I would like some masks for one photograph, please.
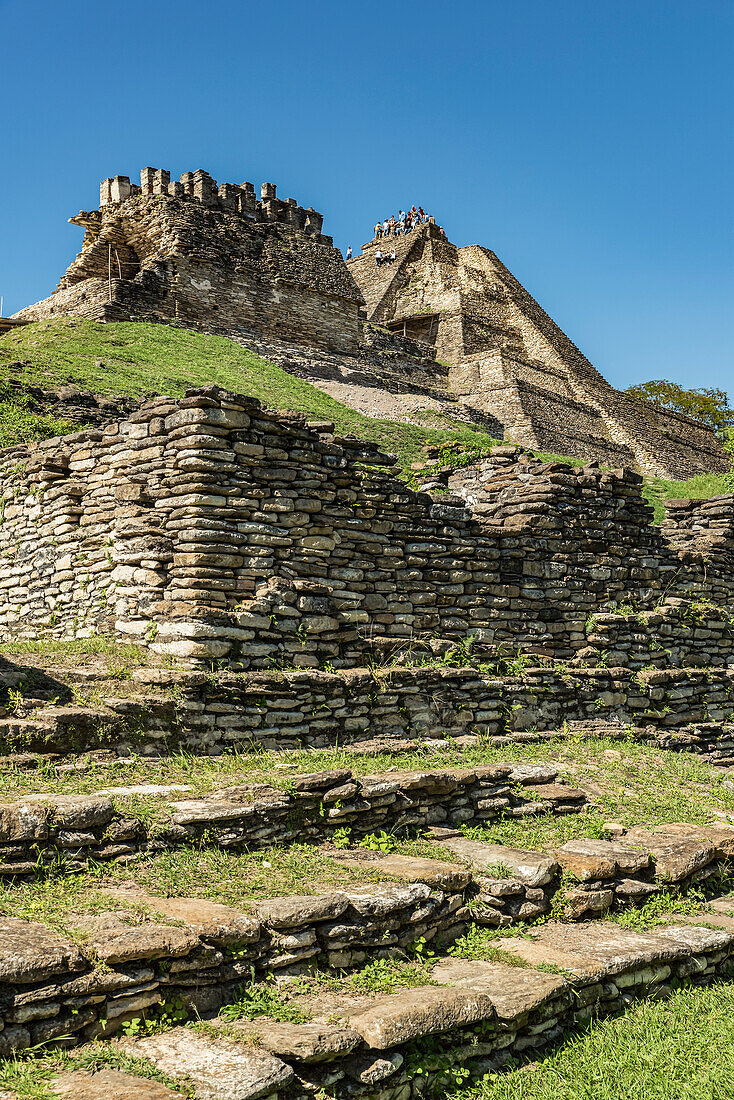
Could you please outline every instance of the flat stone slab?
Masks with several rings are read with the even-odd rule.
[[[117,889],[109,889],[105,891],[112,898],[141,901],[155,911],[174,920],[182,922],[195,931],[197,936],[218,946],[255,942],[260,938],[261,923],[253,916],[235,908],[205,899],[181,897],[157,897],[137,888],[129,889],[124,887]]]
[[[232,1022],[223,1021],[229,1029],[242,1030],[244,1034],[256,1037],[262,1047],[271,1053],[287,1059],[308,1063],[327,1061],[346,1055],[362,1044],[362,1036],[352,1028],[320,1022],[299,1024],[262,1019]]]
[[[187,792],[193,790],[193,786],[185,784],[171,784],[167,785],[153,784],[139,784],[127,786],[119,786],[101,789],[98,793],[103,795],[118,796],[134,795],[147,796],[164,796],[181,792]]]
[[[539,953],[547,952],[546,961],[566,967],[563,963],[556,963],[556,958],[562,955],[576,962],[567,968],[579,973],[588,973],[597,976],[613,976],[625,971],[645,967],[652,963],[663,963],[690,955],[690,948],[684,936],[667,938],[657,933],[639,932],[624,928],[611,921],[578,923],[575,924],[548,923],[530,931],[533,940],[512,939],[512,950],[532,964],[542,961],[534,951],[531,956],[523,953],[521,944],[532,942]],[[507,949],[510,941],[503,940],[500,947]]]
[[[559,866],[556,860],[542,853],[517,849],[473,840],[463,837],[450,837],[440,837],[441,844],[471,866],[474,870],[497,878],[496,869],[498,865],[502,865],[512,872],[512,877],[519,879],[527,886],[534,887],[546,885],[558,872]]]
[[[293,1079],[294,1073],[292,1068],[265,1050],[233,1041],[202,1035],[189,1028],[179,1027],[167,1032],[122,1044],[132,1054],[149,1059],[160,1071],[175,1079],[192,1083],[197,1100],[253,1100],[275,1094]]]
[[[103,1069],[95,1073],[79,1070],[60,1074],[52,1083],[53,1092],[62,1100],[184,1100],[183,1094],[170,1089],[159,1082],[130,1075],[115,1069]]]
[[[82,969],[86,964],[84,957],[77,946],[65,937],[44,925],[9,917],[1,917],[0,922],[0,982],[21,983],[40,981],[58,974],[64,974]]]
[[[587,797],[585,791],[559,783],[528,783],[524,784],[530,793],[531,790],[536,798],[543,801],[566,803],[584,803]]]
[[[454,1028],[492,1019],[496,1014],[490,994],[466,989],[435,986],[425,986],[406,990],[381,998],[374,998],[365,1010],[349,1017],[349,1023],[372,1049],[383,1050],[421,1036],[449,1031]]]
[[[341,852],[337,855],[330,854],[335,861],[349,868],[355,868],[378,872],[408,882],[422,882],[433,888],[455,892],[465,889],[471,880],[471,873],[463,866],[432,858],[414,857],[398,854],[386,854],[364,850]]]
[[[573,874],[582,881],[603,880],[614,878],[618,875],[633,875],[650,866],[651,860],[649,852],[612,841],[579,839],[570,841],[554,851],[554,855],[564,870]]]
[[[656,935],[672,941],[677,945],[688,947],[693,954],[726,949],[734,943],[734,934],[731,930],[708,928],[703,925],[692,924],[687,926],[678,924],[656,928]],[[706,914],[700,914],[698,920],[706,921]]]
[[[433,969],[432,977],[440,983],[488,994],[491,998],[498,1017],[504,1020],[513,1020],[534,1010],[550,999],[562,993],[568,986],[563,976],[480,960],[442,959]]]
[[[256,915],[271,927],[277,930],[285,930],[307,924],[334,919],[342,915],[348,907],[348,899],[343,893],[336,892],[329,894],[297,896],[290,896],[257,901]]]
[[[665,831],[638,829],[630,829],[625,835],[625,842],[649,851],[655,861],[655,873],[657,881],[675,883],[684,881],[710,863],[716,857],[717,851],[715,843],[697,834],[691,835],[672,831],[667,825]]]
[[[423,903],[431,896],[431,888],[423,882],[412,882],[403,884],[389,883],[377,883],[351,889],[344,891],[350,906],[361,916],[379,917],[388,915],[409,907]]]
[[[117,913],[111,912],[97,915],[78,917],[72,925],[85,935],[85,951],[89,951],[100,961],[110,965],[134,960],[186,955],[199,944],[199,936],[191,929],[151,923],[133,925],[125,923]]]

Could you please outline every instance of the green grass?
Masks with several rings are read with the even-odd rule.
[[[313,419],[333,420],[339,433],[353,434],[397,455],[404,472],[423,455],[423,446],[458,441],[477,454],[485,453],[496,441],[490,435],[442,413],[418,412],[415,424],[369,418],[353,410],[308,383],[293,376],[230,339],[191,332],[175,326],[127,322],[103,324],[79,318],[59,318],[22,327],[0,337],[0,372],[13,361],[26,361],[31,364],[15,375],[19,381],[47,389],[73,383],[102,396],[126,395],[138,398],[154,395],[180,396],[189,388],[215,383],[236,392],[254,396],[271,408],[299,412]],[[0,392],[0,447],[52,437],[80,429],[80,425],[31,412],[17,392],[6,389]],[[649,479],[642,490],[655,509],[657,523],[664,517],[664,498],[703,497],[734,491],[732,475],[704,474],[684,482]],[[576,462],[574,458],[564,455],[537,453],[545,461]]]
[[[404,469],[421,456],[423,445],[455,440],[484,449],[496,442],[489,434],[446,419],[443,429],[369,418],[353,410],[304,381],[293,376],[228,338],[199,334],[172,326],[126,322],[103,324],[73,317],[31,324],[0,337],[0,368],[17,359],[31,362],[18,376],[19,380],[48,389],[72,382],[99,395],[125,394],[137,398],[154,394],[182,396],[186,389],[215,383],[232,391],[256,397],[271,408],[303,413],[313,419],[332,420],[341,434],[350,433],[380,445],[382,449],[397,455]],[[0,415],[0,447],[18,441]],[[38,439],[56,434],[38,417]]]
[[[56,1051],[46,1056],[35,1047],[0,1062],[0,1089],[12,1089],[21,1100],[52,1100],[59,1095],[53,1088],[53,1079],[60,1073],[82,1070],[93,1073],[105,1068],[114,1068],[134,1076],[158,1082],[189,1097],[193,1097],[193,1090],[162,1073],[149,1061],[126,1053],[118,1047],[108,1043],[94,1042],[86,1045],[82,1050],[72,1052]]]
[[[114,909],[125,909],[127,922],[134,924],[146,919],[161,919],[165,923],[172,922],[155,909],[155,897],[199,897],[247,910],[262,899],[292,895],[317,894],[351,886],[390,880],[390,876],[368,868],[342,866],[316,847],[302,844],[270,848],[255,852],[236,852],[203,843],[201,847],[187,847],[162,852],[128,865],[121,863],[93,865],[89,870],[78,874],[64,874],[62,869],[30,882],[0,881],[0,915],[42,923],[68,933],[72,918],[78,913],[95,914]],[[105,888],[114,890],[123,885],[140,887],[144,896],[105,893]]]
[[[721,984],[712,987],[679,990],[667,1001],[637,1003],[623,1017],[592,1023],[587,1030],[541,1058],[514,1072],[491,1074],[478,1086],[452,1095],[452,1100],[674,1100],[729,1100],[734,1094],[734,986]]]
[[[702,499],[734,492],[734,472],[721,474],[709,473],[700,474],[683,481],[668,481],[658,478],[646,478],[642,488],[642,493],[655,510],[654,523],[661,523],[665,517],[664,501],[668,499]]]
[[[579,836],[601,836],[603,823],[612,819],[626,825],[687,821],[702,825],[716,811],[734,814],[734,792],[723,786],[721,774],[694,754],[668,752],[629,740],[571,737],[552,742],[524,743],[497,747],[484,743],[469,749],[448,748],[429,754],[416,745],[416,752],[401,755],[399,764],[401,771],[507,762],[552,764],[571,784],[581,786],[600,808],[576,814],[498,819],[482,827],[482,836],[494,842],[532,848],[550,847]],[[109,787],[142,783],[191,785],[193,791],[180,796],[190,798],[240,783],[265,783],[288,790],[295,774],[347,767],[355,774],[384,774],[396,768],[394,755],[362,756],[340,750],[308,750],[284,755],[276,753],[235,753],[214,757],[194,756],[183,752],[151,762],[133,756],[127,764],[92,764],[85,770],[60,771],[50,763],[41,764],[37,769],[10,768],[0,772],[0,797],[11,802],[27,793],[83,794]],[[166,799],[117,796],[119,809],[158,818],[165,815]],[[406,854],[429,855],[424,841],[399,846]]]

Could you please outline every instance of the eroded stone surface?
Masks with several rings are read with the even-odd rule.
[[[333,919],[344,913],[348,905],[348,899],[344,894],[336,892],[332,894],[297,896],[290,896],[259,901],[256,910],[258,917],[274,929],[288,929],[312,922]]]
[[[52,1085],[55,1094],[63,1100],[184,1100],[183,1094],[177,1091],[173,1091],[159,1082],[134,1076],[115,1069],[103,1069],[95,1073],[79,1070],[62,1074],[55,1078]]]
[[[494,1015],[493,1001],[488,994],[466,989],[427,986],[405,990],[387,997],[374,999],[365,1011],[348,1017],[350,1024],[372,1048],[382,1050],[406,1042],[419,1036],[448,1031],[455,1027],[491,1019]]]
[[[467,862],[472,868],[489,876],[500,866],[508,868],[513,875],[529,886],[536,887],[549,883],[558,870],[558,863],[552,858],[541,853],[516,849],[502,845],[495,845],[462,837],[441,837],[441,844]]]
[[[691,836],[671,832],[667,826],[664,831],[640,829],[632,829],[627,832],[624,841],[648,850],[654,859],[656,877],[659,881],[673,883],[684,882],[711,863],[716,855],[716,845],[711,841],[699,838],[698,834]]]
[[[562,976],[519,967],[487,962],[482,960],[444,959],[432,970],[432,978],[438,982],[461,988],[470,988],[476,992],[483,992],[490,996],[498,1017],[504,1020],[510,1020],[528,1013],[565,989],[567,984]]]
[[[306,1063],[328,1061],[351,1052],[363,1041],[361,1035],[355,1029],[322,1023],[308,1023],[298,1024],[274,1021],[269,1019],[257,1019],[227,1024],[248,1034],[256,1036],[261,1046],[272,1053],[289,1060],[301,1061]]]
[[[85,950],[109,965],[129,961],[162,957],[175,957],[186,955],[198,945],[200,939],[191,928],[183,928],[146,922],[139,924],[125,923],[123,910],[122,915],[113,912],[77,918],[72,925],[85,935]]]
[[[457,891],[465,889],[471,878],[471,874],[465,867],[436,859],[411,857],[394,853],[386,854],[364,850],[339,853],[331,857],[348,867],[360,867],[409,882],[420,882],[435,888]]]
[[[85,961],[79,949],[65,937],[43,925],[3,916],[0,920],[0,981],[16,983],[40,981],[56,974],[65,974],[84,968]]]
[[[179,1027],[167,1032],[127,1043],[126,1048],[136,1055],[147,1058],[163,1072],[175,1079],[190,1081],[194,1086],[197,1100],[253,1100],[275,1094],[293,1079],[293,1069],[266,1051],[229,1040],[204,1036],[190,1029]]]
[[[554,851],[554,855],[564,870],[570,872],[583,881],[610,879],[619,874],[633,875],[650,866],[650,854],[646,851],[610,841],[581,839],[570,841]]]

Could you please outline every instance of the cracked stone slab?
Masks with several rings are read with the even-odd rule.
[[[118,913],[111,912],[90,916],[78,917],[72,926],[85,935],[85,951],[91,952],[97,959],[109,965],[135,960],[174,956],[179,957],[187,954],[199,945],[199,936],[191,929],[152,923],[126,924]]]
[[[734,942],[734,935],[731,930],[708,928],[702,925],[693,924],[684,926],[677,924],[658,928],[654,931],[656,935],[672,941],[678,945],[685,945],[694,953],[723,950],[731,946]],[[706,920],[706,914],[701,914],[698,920]]]
[[[373,999],[364,1010],[348,1017],[350,1026],[356,1030],[371,1048],[383,1050],[422,1036],[450,1031],[454,1028],[492,1019],[496,1013],[490,994],[469,989],[430,986],[404,990],[386,997]]]
[[[331,894],[296,896],[289,896],[258,901],[256,908],[257,917],[276,930],[284,930],[321,921],[331,920],[342,915],[348,907],[348,900],[344,893],[335,892]]]
[[[452,959],[446,958],[433,968],[432,978],[440,983],[488,994],[491,998],[498,1017],[504,1020],[513,1020],[534,1010],[563,992],[568,984],[562,976],[530,969],[477,960]]]
[[[664,831],[640,829],[630,829],[625,836],[625,840],[631,844],[648,850],[654,860],[656,877],[660,881],[674,883],[683,882],[713,861],[717,854],[716,843],[697,835],[687,835],[681,832],[672,831],[666,826]]]
[[[351,907],[361,916],[386,916],[413,905],[419,905],[427,900],[431,895],[431,888],[423,882],[411,882],[402,884],[388,883],[379,883],[364,887],[345,890],[345,894]]]
[[[637,932],[622,927],[610,921],[573,924],[549,923],[532,932],[529,940],[519,938],[502,940],[502,949],[511,950],[532,965],[545,961],[562,967],[580,975],[586,974],[595,977],[612,976],[653,963],[664,963],[689,956],[691,949],[683,936],[666,938],[658,934]],[[532,945],[528,951],[526,945]]]
[[[329,1061],[350,1053],[363,1042],[361,1035],[352,1028],[320,1022],[298,1024],[286,1022],[278,1022],[264,1018],[253,1020],[223,1021],[223,1027],[256,1037],[262,1047],[271,1053],[286,1059],[307,1063]],[[218,1021],[211,1021],[216,1027]]]
[[[64,1073],[55,1078],[52,1084],[53,1092],[62,1100],[131,1100],[184,1100],[183,1094],[172,1090],[159,1082],[134,1076],[115,1069],[103,1069],[95,1073],[80,1070]]]
[[[232,907],[205,899],[181,897],[156,897],[143,890],[120,888],[105,890],[111,897],[142,901],[156,912],[177,921],[181,921],[195,931],[197,936],[217,946],[225,946],[255,942],[260,938],[261,924],[254,916]]]
[[[643,849],[637,849],[614,841],[580,839],[570,841],[555,850],[553,854],[564,870],[570,872],[582,881],[604,880],[616,877],[618,874],[633,875],[650,866],[651,860],[649,852]]]
[[[160,1071],[177,1080],[189,1082],[194,1086],[196,1100],[257,1100],[261,1097],[272,1096],[291,1082],[294,1076],[292,1068],[265,1050],[222,1038],[205,1036],[187,1028],[179,1027],[167,1032],[122,1044],[131,1054],[149,1059]]]
[[[66,974],[85,968],[86,962],[78,947],[62,935],[40,924],[9,917],[0,918],[0,981],[14,983],[37,982],[58,974]]]
[[[394,853],[388,854],[361,850],[353,852],[341,852],[337,855],[332,854],[331,858],[343,866],[375,871],[408,882],[421,882],[431,887],[455,892],[465,889],[471,880],[471,873],[463,866],[432,858],[414,857]]]
[[[513,877],[519,879],[527,886],[536,887],[546,885],[558,872],[559,866],[556,860],[542,853],[524,850],[472,840],[462,836],[458,837],[440,837],[441,844],[468,864],[476,871],[489,875],[496,874],[496,865],[503,865],[511,871]]]

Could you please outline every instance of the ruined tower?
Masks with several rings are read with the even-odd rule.
[[[300,207],[293,198],[278,199],[274,183],[263,184],[259,200],[251,183],[218,185],[205,171],[186,172],[175,182],[167,171],[143,168],[140,186],[131,184],[128,177],[119,176],[101,181],[99,210],[81,212],[69,221],[86,229],[82,250],[63,276],[54,295],[17,313],[17,318],[32,321],[71,313],[97,320],[140,320],[169,321],[222,333],[257,332],[345,352],[356,351],[360,339],[362,296],[331,239],[322,233],[323,216],[311,208]]]

